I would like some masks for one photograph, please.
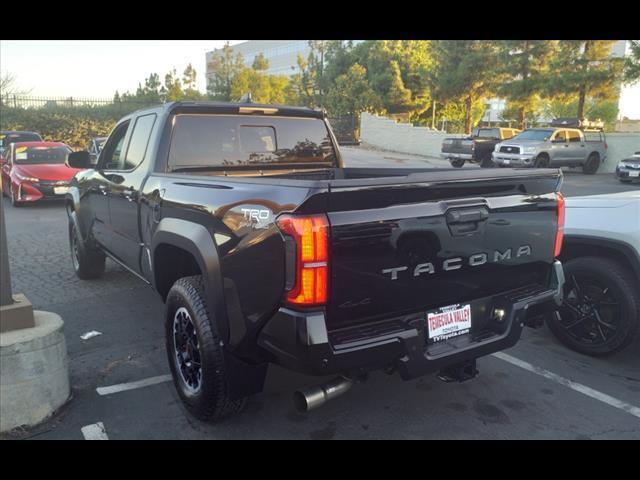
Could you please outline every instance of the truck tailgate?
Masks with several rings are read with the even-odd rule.
[[[487,171],[472,174],[459,172],[439,173],[433,181],[368,185],[331,185],[328,197],[328,216],[331,230],[329,300],[327,307],[328,328],[333,329],[437,308],[536,284],[545,284],[550,273],[557,225],[557,200],[555,192],[561,182],[561,172],[553,170],[509,173],[496,170],[492,179]]]
[[[474,142],[472,139],[460,138],[448,138],[443,142],[441,151],[444,153],[465,153],[469,154],[473,152],[473,147]]]

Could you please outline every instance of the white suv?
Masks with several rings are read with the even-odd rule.
[[[565,274],[564,301],[559,310],[547,318],[547,324],[559,340],[573,350],[590,355],[607,355],[623,348],[631,343],[640,323],[640,191],[611,194],[566,198],[565,236],[561,256]]]

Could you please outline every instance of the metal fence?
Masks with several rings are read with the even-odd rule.
[[[339,116],[329,117],[329,122],[339,143],[343,145],[356,145],[360,143],[360,128],[359,119],[354,115],[345,115],[343,116]]]
[[[114,101],[114,99],[73,97],[43,97],[12,95],[4,95],[0,97],[0,106],[12,108],[48,109],[59,108],[80,108],[103,107],[110,106],[116,108],[141,108],[151,105],[151,103],[137,100],[128,100]]]

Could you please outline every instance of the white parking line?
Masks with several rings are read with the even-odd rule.
[[[153,385],[169,381],[173,378],[168,374],[136,381],[109,386],[96,388],[97,393],[100,395],[107,395],[135,389]]]
[[[97,423],[88,425],[81,428],[81,431],[86,441],[87,440],[109,440],[102,422]]]
[[[516,358],[502,352],[495,352],[492,356],[546,378],[611,406],[622,410],[635,416],[640,418],[640,408],[576,382],[574,382],[542,368]]]

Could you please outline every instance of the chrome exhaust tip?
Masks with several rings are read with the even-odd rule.
[[[327,383],[299,390],[294,393],[294,403],[295,407],[299,412],[304,413],[319,407],[328,401],[341,395],[349,390],[353,386],[354,380],[343,377],[337,377]]]

